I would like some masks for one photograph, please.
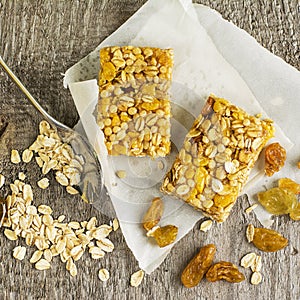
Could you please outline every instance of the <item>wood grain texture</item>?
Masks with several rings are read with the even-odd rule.
[[[246,242],[244,233],[247,223],[259,224],[254,215],[246,215],[242,212],[248,205],[247,200],[244,196],[234,208],[232,214],[225,223],[214,227],[207,233],[199,232],[199,224],[173,248],[172,252],[158,269],[145,279],[140,287],[134,288],[129,286],[130,275],[138,269],[138,265],[126,244],[120,231],[113,234],[112,239],[117,249],[103,260],[95,261],[85,254],[83,259],[77,263],[79,271],[77,277],[72,278],[58,259],[54,260],[51,270],[41,272],[34,269],[27,259],[21,262],[12,259],[12,251],[16,243],[7,240],[0,228],[0,299],[88,299],[92,297],[96,299],[291,299],[300,299],[299,229],[297,222],[291,222],[285,217],[276,218],[274,227],[286,236],[290,242],[286,249],[277,253],[263,253],[263,283],[258,286],[249,285],[249,280],[239,284],[231,284],[219,282],[213,284],[203,281],[197,288],[187,289],[180,284],[180,273],[202,244],[215,243],[218,249],[215,260],[229,260],[238,265],[241,256],[255,249]],[[32,93],[51,114],[60,121],[72,126],[77,122],[78,116],[69,92],[62,87],[62,73],[97,46],[101,41],[115,30],[146,2],[142,0],[85,0],[70,1],[56,0],[0,0],[0,53]],[[8,78],[0,70],[0,172],[4,174],[9,182],[15,179],[20,170],[25,170],[29,182],[33,182],[36,204],[50,204],[56,214],[65,214],[68,220],[83,220],[95,215],[102,222],[109,222],[108,218],[84,204],[77,198],[71,197],[55,182],[53,175],[49,174],[50,188],[44,191],[39,190],[35,184],[39,170],[35,163],[12,165],[9,159],[11,149],[25,149],[35,138],[40,117]],[[260,43],[269,50],[300,70],[299,0],[256,0],[199,0],[198,3],[206,4],[220,12],[222,16],[249,32]],[[98,280],[97,271],[104,266],[111,271],[111,278],[105,284]],[[246,277],[250,278],[250,270],[244,270]],[[4,195],[8,190],[7,185],[0,195]],[[28,257],[35,249],[29,249]],[[23,245],[23,241],[17,243]]]

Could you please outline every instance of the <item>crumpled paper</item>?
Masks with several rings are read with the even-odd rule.
[[[98,154],[103,170],[105,183],[120,222],[121,228],[127,243],[138,261],[141,268],[150,274],[164,260],[174,244],[161,249],[146,237],[140,223],[142,217],[153,197],[160,196],[164,198],[165,210],[161,225],[172,224],[179,227],[177,241],[190,231],[202,215],[184,203],[168,196],[162,195],[159,190],[162,179],[170,166],[193,120],[200,112],[205,100],[210,93],[226,98],[252,114],[261,113],[266,116],[263,107],[272,119],[283,128],[293,139],[296,135],[295,130],[288,127],[281,112],[290,112],[287,108],[300,106],[291,95],[299,95],[299,73],[294,69],[261,47],[247,34],[224,20],[214,11],[204,6],[194,5],[188,0],[150,0],[134,15],[114,33],[100,44],[96,49],[65,73],[64,85],[69,87],[73,97],[88,139]],[[97,80],[99,69],[99,49],[104,46],[129,45],[174,48],[175,58],[172,89],[172,152],[169,157],[152,160],[148,158],[120,157],[109,157],[105,147],[102,132],[98,129],[94,114],[98,93]],[[244,191],[251,195],[262,189],[262,184],[266,184],[262,171],[262,161],[260,161],[251,173],[249,183]],[[288,151],[293,145],[277,125],[275,140],[280,142]],[[261,222],[267,226],[271,224],[270,215],[263,211],[255,210]],[[115,172],[121,169],[126,170],[128,176],[122,180],[116,177]],[[291,174],[293,166],[288,163],[281,174]],[[296,159],[296,152],[289,151],[293,155]],[[280,106],[280,111],[274,105]],[[251,53],[247,52],[251,46]],[[287,76],[282,78],[280,74]]]

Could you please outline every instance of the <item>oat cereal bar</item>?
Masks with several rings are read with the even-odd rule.
[[[262,120],[257,117],[248,115],[246,112],[227,101],[210,95],[201,113],[186,136],[184,143],[171,169],[167,174],[162,185],[162,191],[168,194],[174,195],[196,208],[202,211],[205,215],[218,222],[222,222],[228,217],[229,213],[248,178],[250,172],[258,158],[261,151],[267,142],[274,134],[273,120]]]
[[[145,47],[123,46],[125,47],[107,47],[100,50],[100,56],[101,70],[99,74],[99,91],[98,114],[97,121],[104,134],[106,147],[110,155],[117,155],[163,157],[167,155],[170,151],[170,103],[168,91],[170,87],[171,81],[173,61],[173,50]]]

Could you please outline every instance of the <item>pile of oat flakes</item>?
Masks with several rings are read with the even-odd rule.
[[[81,259],[85,251],[88,251],[93,259],[101,259],[108,253],[114,251],[114,245],[108,237],[112,231],[116,231],[119,227],[118,219],[114,219],[110,225],[105,224],[97,225],[97,219],[93,216],[90,220],[80,222],[74,221],[64,222],[66,216],[62,215],[54,219],[52,208],[46,205],[35,206],[32,186],[25,182],[27,176],[21,171],[17,180],[10,184],[11,193],[6,198],[7,215],[3,223],[5,236],[10,240],[16,241],[20,238],[25,239],[26,246],[35,246],[37,249],[30,258],[30,262],[39,270],[50,270],[53,257],[59,256],[62,262],[66,264],[66,268],[73,277],[77,275],[76,261]],[[57,134],[46,121],[42,121],[39,127],[40,133],[34,143],[20,155],[17,150],[11,150],[11,162],[17,164],[22,161],[28,163],[33,159],[34,152],[38,155],[34,158],[41,169],[43,176],[52,170],[55,171],[55,177],[58,183],[66,187],[67,192],[71,194],[78,194],[76,186],[80,181],[83,168],[84,160],[81,156],[75,155],[70,145],[62,142]],[[13,250],[13,258],[23,260],[26,255],[27,248],[23,246],[16,246]],[[145,273],[140,270],[131,275],[131,286],[139,286]],[[99,270],[98,274],[100,281],[107,281],[110,276],[109,270],[103,268]],[[36,183],[42,190],[49,187],[49,180],[45,177]],[[0,189],[5,183],[5,176],[0,173]]]

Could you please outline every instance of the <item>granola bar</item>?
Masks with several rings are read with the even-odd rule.
[[[229,213],[248,178],[250,172],[258,158],[261,151],[267,142],[274,134],[273,122],[269,119],[263,120],[248,114],[228,101],[211,95],[207,101],[201,113],[194,123],[186,137],[183,145],[171,169],[167,174],[162,185],[162,191],[168,194],[174,195],[196,208],[202,211],[205,215],[218,222],[222,222],[228,217]]]
[[[123,46],[125,47],[107,47],[100,50],[100,56],[101,70],[99,76],[99,91],[98,114],[97,122],[104,134],[106,147],[110,155],[117,155],[163,157],[170,152],[170,102],[168,92],[171,82],[173,62],[173,50],[145,47]]]

